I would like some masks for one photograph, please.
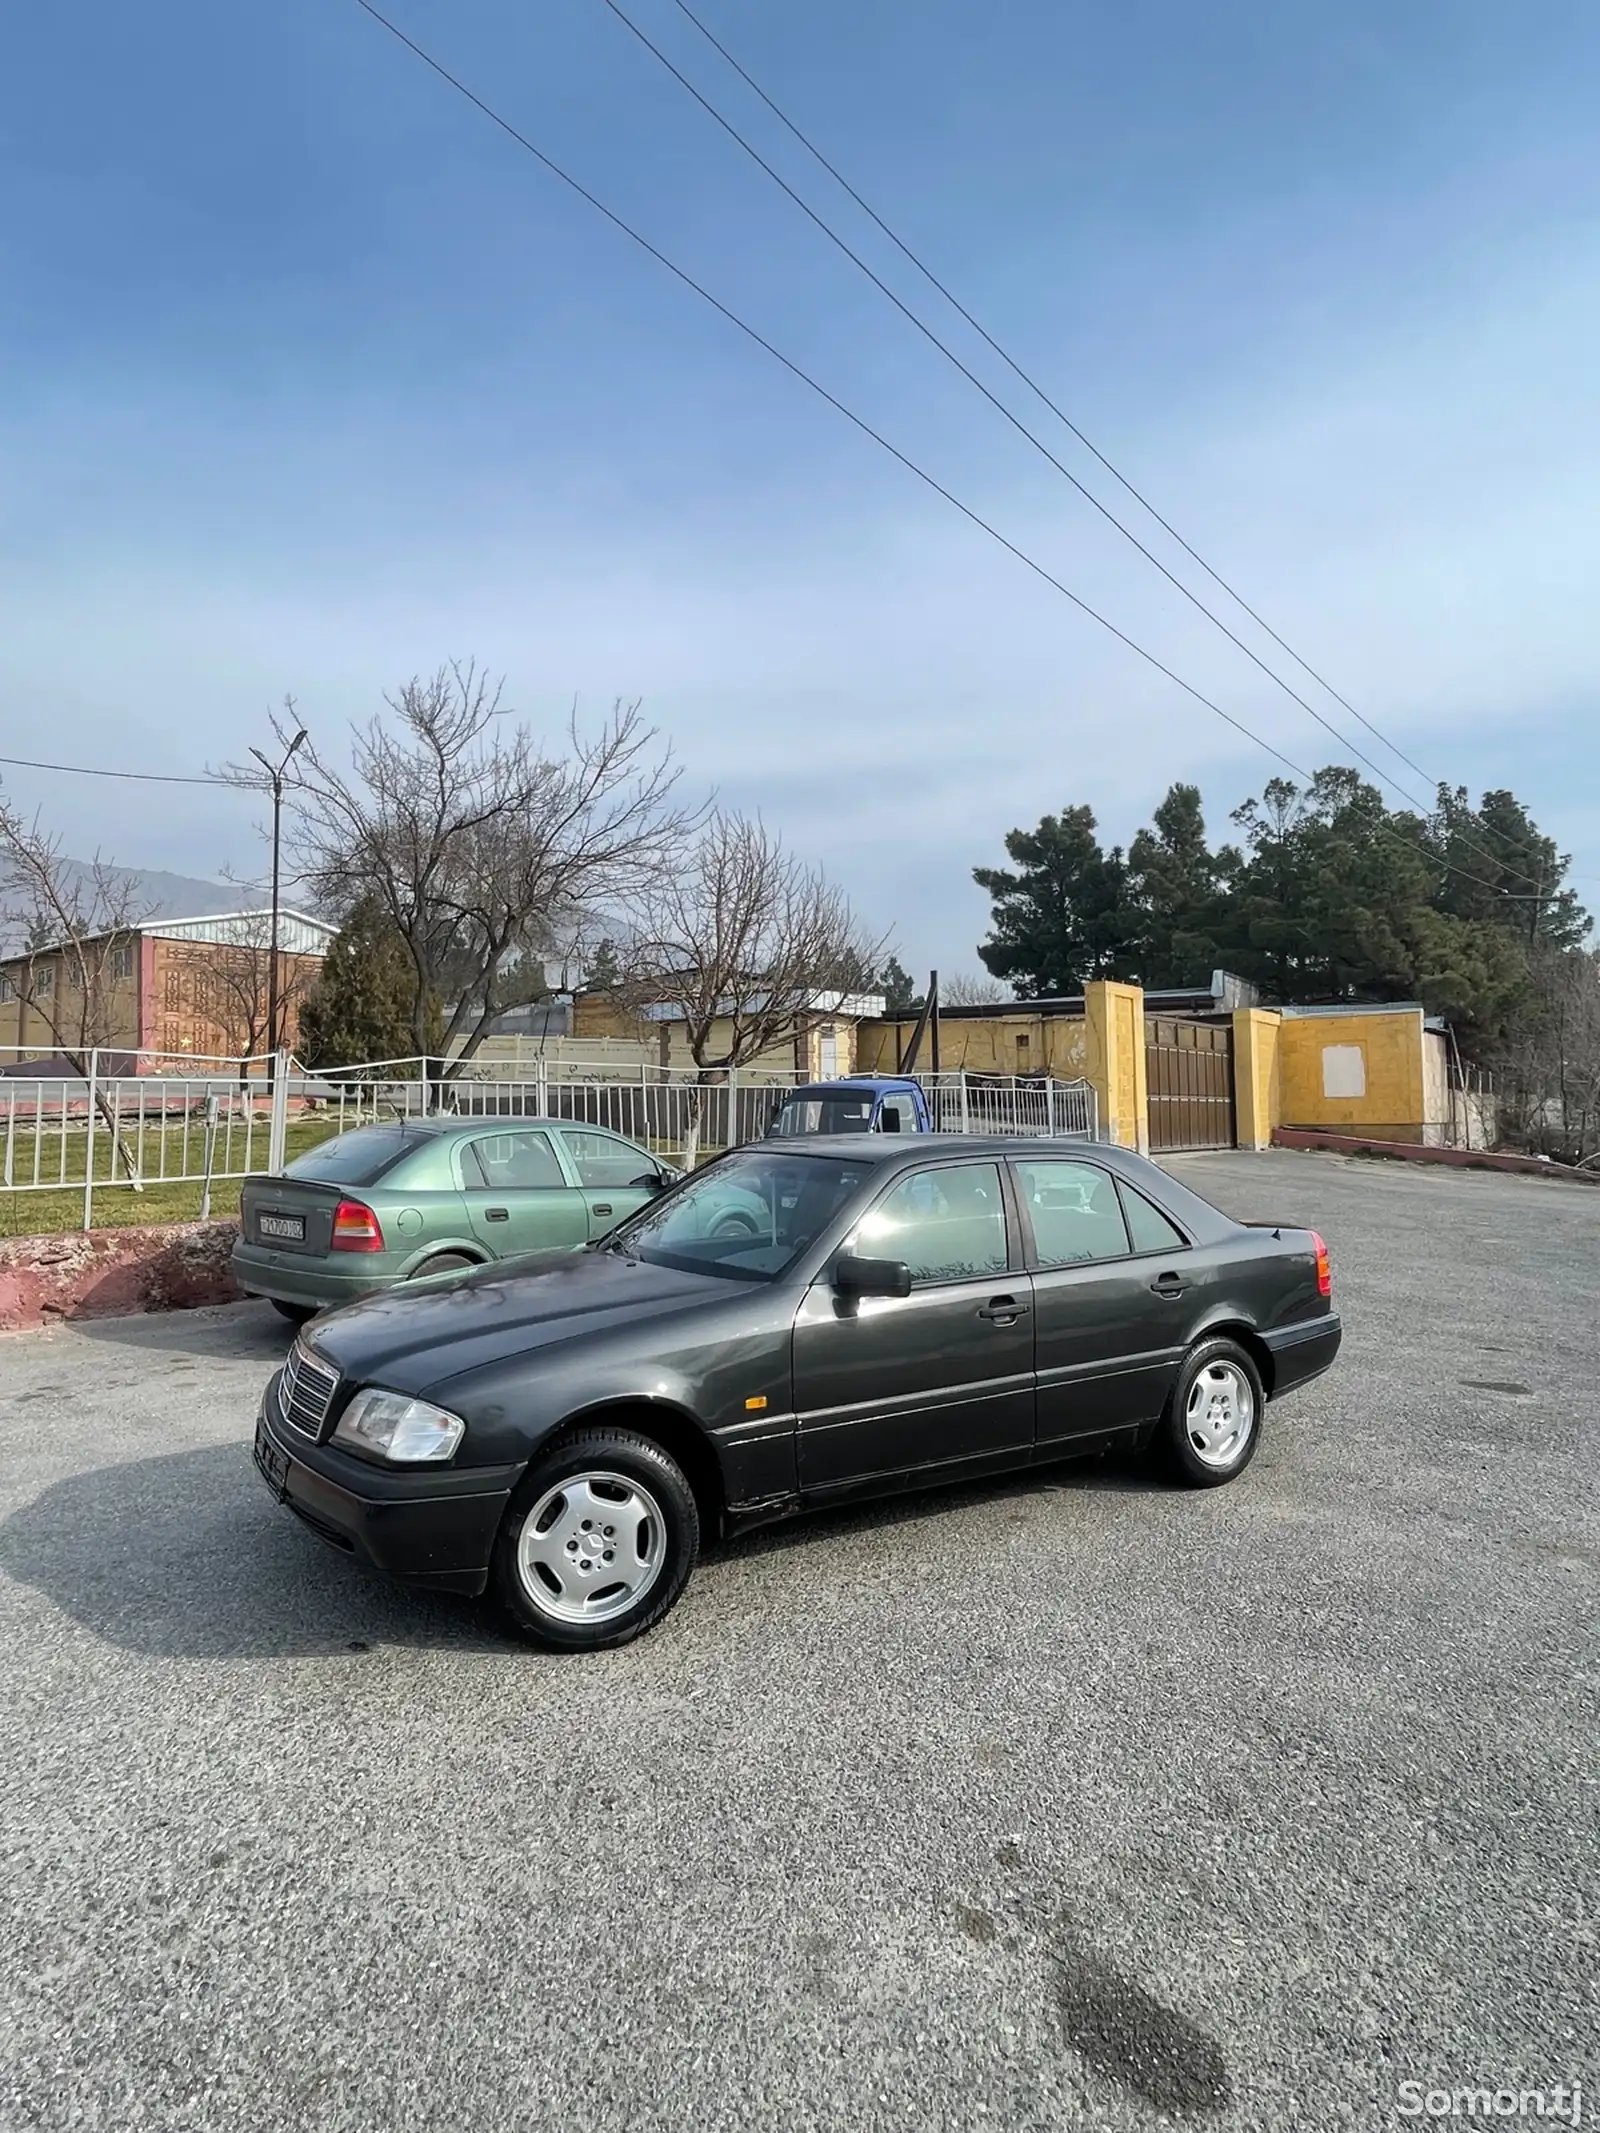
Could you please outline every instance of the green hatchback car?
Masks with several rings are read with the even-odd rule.
[[[364,1126],[332,1138],[291,1162],[280,1176],[249,1176],[242,1186],[240,1232],[231,1260],[240,1288],[270,1301],[294,1322],[399,1282],[445,1274],[515,1254],[582,1247],[659,1194],[678,1174],[636,1144],[603,1129],[547,1118],[402,1121]]]

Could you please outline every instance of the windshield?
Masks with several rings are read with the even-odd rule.
[[[320,1144],[286,1165],[284,1176],[332,1184],[370,1184],[377,1180],[403,1156],[421,1145],[426,1136],[406,1131],[402,1125],[360,1127]]]
[[[808,1135],[862,1132],[870,1130],[874,1101],[873,1093],[853,1094],[800,1091],[789,1098],[779,1111],[770,1130],[770,1137],[794,1137]]]
[[[603,1247],[661,1265],[744,1280],[769,1281],[780,1275],[812,1244],[855,1193],[870,1167],[778,1151],[738,1150],[718,1160],[614,1232]]]

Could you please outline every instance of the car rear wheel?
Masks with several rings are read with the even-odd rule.
[[[414,1280],[463,1271],[477,1265],[477,1261],[462,1253],[454,1252],[439,1253],[414,1269],[408,1279]]]
[[[653,1440],[625,1428],[595,1427],[562,1438],[531,1466],[509,1509],[496,1543],[492,1579],[500,1602],[524,1637],[550,1648],[572,1651],[599,1649],[626,1643],[657,1623],[678,1600],[699,1552],[699,1516],[693,1492],[679,1465]]]
[[[296,1325],[305,1324],[316,1315],[320,1307],[316,1305],[304,1304],[274,1298],[270,1300],[275,1311],[286,1320]]]
[[[1256,1451],[1265,1399],[1261,1378],[1253,1360],[1239,1344],[1224,1337],[1201,1341],[1185,1358],[1160,1426],[1158,1441],[1178,1479],[1194,1487],[1215,1487],[1234,1479],[1248,1464]]]

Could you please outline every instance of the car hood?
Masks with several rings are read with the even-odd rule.
[[[527,1255],[447,1281],[395,1287],[321,1317],[302,1338],[347,1378],[418,1394],[476,1369],[628,1323],[675,1315],[726,1301],[732,1285],[727,1278],[665,1268],[611,1251]]]

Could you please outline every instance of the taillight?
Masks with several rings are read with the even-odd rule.
[[[1332,1292],[1331,1263],[1328,1249],[1322,1237],[1313,1231],[1311,1236],[1315,1254],[1316,1274],[1318,1294],[1324,1298],[1330,1298]]]
[[[376,1214],[363,1203],[342,1199],[334,1213],[330,1249],[353,1252],[378,1252],[384,1249],[383,1233]]]

